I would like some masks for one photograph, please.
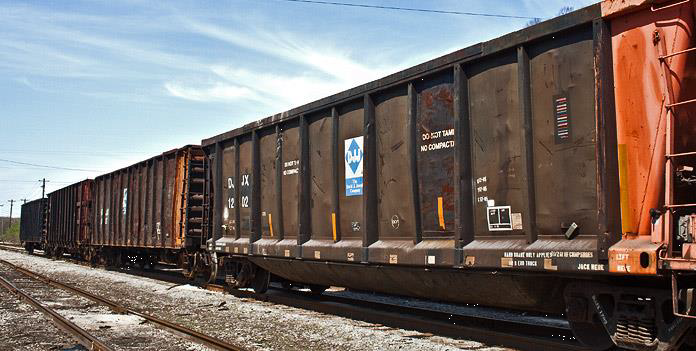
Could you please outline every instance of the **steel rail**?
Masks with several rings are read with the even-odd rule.
[[[51,309],[45,306],[28,294],[17,287],[11,282],[4,277],[0,276],[0,284],[9,291],[36,308],[38,310],[52,319],[55,324],[61,329],[71,334],[77,339],[79,343],[91,350],[100,351],[112,351],[112,349],[97,338]]]
[[[559,335],[573,335],[570,330],[562,327],[545,325],[535,325],[525,322],[470,315],[465,316],[420,308],[403,306],[389,303],[367,301],[345,297],[307,293],[295,290],[290,291],[272,286],[265,295],[246,290],[231,289],[219,284],[198,284],[203,288],[212,291],[229,293],[240,298],[250,298],[255,300],[293,307],[398,328],[412,330],[460,339],[470,339],[490,345],[501,345],[522,350],[545,351],[588,350],[576,341],[560,339]],[[164,281],[179,285],[195,284],[178,273],[157,271],[123,270],[117,270],[123,273]]]
[[[21,246],[17,245],[13,245],[5,243],[1,243],[3,244],[0,244],[0,248],[5,249],[12,251],[18,251],[25,252],[26,250]]]
[[[386,303],[367,301],[345,297],[312,294],[294,290],[290,291],[273,287],[265,294],[258,294],[251,291],[230,289],[218,284],[198,284],[204,289],[219,292],[226,292],[241,298],[247,298],[329,314],[398,328],[416,330],[437,335],[475,340],[490,345],[501,345],[522,350],[546,351],[575,350],[588,350],[577,342],[542,336],[561,335],[571,335],[570,330],[560,327],[533,325],[520,321],[501,320],[488,317],[455,315],[437,311]],[[175,284],[196,284],[179,274],[169,272],[116,269],[118,272],[169,282]]]
[[[533,325],[528,322],[492,319],[488,317],[466,316],[414,307],[409,307],[387,303],[367,301],[345,297],[312,294],[308,292],[290,291],[272,287],[266,294],[258,294],[248,291],[226,289],[235,296],[254,299],[344,317],[397,328],[415,330],[442,336],[479,341],[488,345],[498,345],[522,350],[539,351],[564,351],[568,350],[583,351],[589,350],[578,342],[551,338],[552,335],[567,334],[570,330],[559,327],[540,325]],[[225,287],[209,283],[205,288],[218,291]]]
[[[153,316],[136,310],[125,307],[117,303],[75,287],[54,280],[40,274],[15,265],[5,260],[0,259],[0,262],[13,268],[25,275],[52,285],[56,287],[85,297],[93,301],[106,306],[119,313],[126,313],[138,316],[151,322],[189,337],[194,341],[200,343],[218,350],[233,351],[247,351],[247,349],[241,347],[185,327]]]

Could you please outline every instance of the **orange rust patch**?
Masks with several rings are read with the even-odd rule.
[[[670,79],[676,96],[681,96],[690,90],[682,82],[688,70],[684,61],[687,55],[678,56],[668,59],[672,77],[663,78],[656,44],[665,43],[669,52],[675,52],[693,46],[691,35],[693,24],[691,13],[691,4],[673,7],[665,10],[653,12],[645,1],[628,0],[624,1],[606,1],[602,3],[603,10],[622,14],[611,19],[617,123],[617,143],[625,146],[625,169],[621,178],[622,196],[621,200],[623,233],[650,235],[651,231],[649,210],[653,208],[659,208],[664,200],[664,191],[666,111],[664,104],[667,91],[665,81]],[[659,29],[659,42],[655,42],[655,33]]]

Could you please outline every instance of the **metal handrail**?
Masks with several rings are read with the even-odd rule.
[[[688,100],[671,104],[666,105],[667,108],[671,108],[677,106],[693,103],[695,103],[696,101],[696,99],[690,99],[692,100]]]
[[[666,155],[667,158],[674,158],[692,156],[696,156],[696,151],[692,152],[687,152],[683,153],[673,154]]]
[[[693,51],[696,51],[696,47],[692,48],[691,48],[675,52],[665,55],[659,57],[660,60],[663,60],[667,58],[675,56]]]
[[[666,208],[681,208],[692,207],[696,207],[696,203],[691,203],[693,204],[679,204],[669,205],[665,205]]]

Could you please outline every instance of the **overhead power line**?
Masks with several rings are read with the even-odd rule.
[[[36,164],[23,162],[4,159],[0,159],[0,162],[4,162],[21,165],[26,165],[28,166],[44,168],[62,170],[75,171],[88,172],[101,172],[103,171],[86,169],[73,168],[54,166]]]
[[[440,10],[416,8],[412,8],[388,6],[361,4],[313,0],[278,0],[281,1],[313,4],[330,5],[378,9],[393,10],[433,13],[457,15],[474,16],[484,17],[507,18],[533,20],[542,19],[538,17],[521,16],[498,14],[455,11]]]

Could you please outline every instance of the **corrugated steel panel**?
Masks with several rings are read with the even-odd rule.
[[[205,170],[202,150],[197,146],[186,146],[108,174],[95,178],[95,199],[94,218],[95,228],[92,245],[145,248],[163,248],[180,249],[186,247],[198,248],[204,243],[201,237],[203,222],[203,195],[205,184]]]
[[[49,210],[49,215],[48,228],[46,238],[47,245],[53,247],[60,247],[66,249],[77,249],[89,243],[92,230],[91,217],[93,180],[89,179],[68,186],[48,194]]]
[[[618,228],[618,180],[612,125],[613,92],[611,86],[610,37],[596,5],[515,33],[453,53],[408,70],[203,141],[212,160],[221,153],[220,176],[213,172],[212,189],[242,202],[240,209],[220,206],[211,214],[228,228],[213,228],[213,233],[231,232],[238,212],[240,235],[229,234],[215,245],[222,252],[320,260],[420,266],[503,268],[576,271],[585,267],[606,272],[607,247],[621,238]],[[230,178],[232,183],[242,193],[230,192]]]
[[[415,126],[417,149],[416,155],[418,183],[418,208],[421,232],[424,237],[440,238],[445,237],[453,237],[454,233],[455,203],[454,185],[455,165],[454,102],[454,76],[448,72],[414,84],[415,104]]]
[[[385,77],[339,93],[263,119],[203,140],[202,147],[208,147],[219,141],[223,141],[281,121],[296,119],[299,115],[322,111],[328,109],[335,105],[342,105],[352,101],[366,94],[419,79],[424,76],[446,69],[457,63],[470,61],[493,55],[502,51],[512,49],[521,44],[538,40],[546,37],[552,34],[575,28],[579,25],[588,23],[601,17],[601,9],[599,3],[578,10],[570,14],[549,20],[537,25],[505,35],[495,39],[468,47],[423,63]]]

